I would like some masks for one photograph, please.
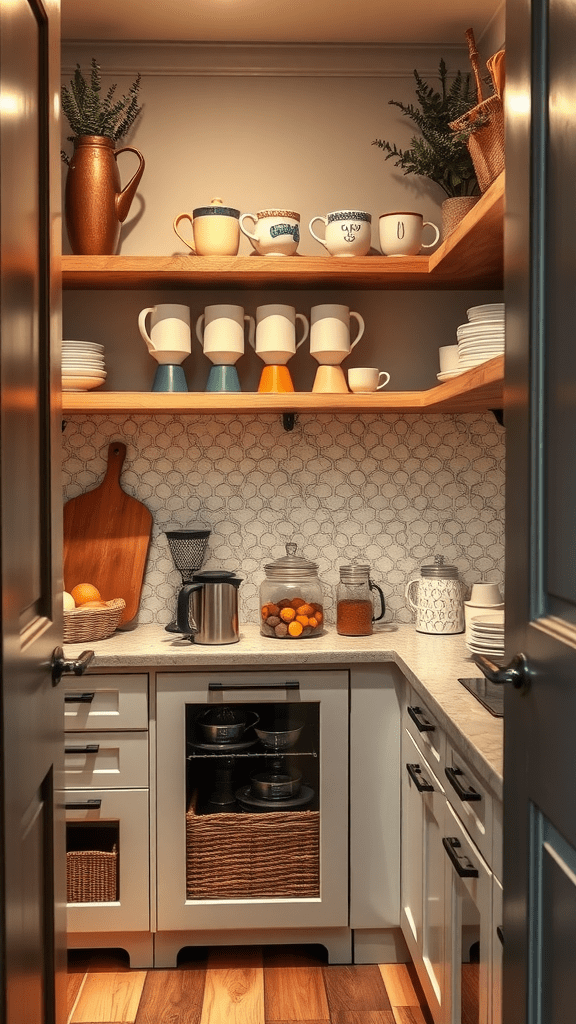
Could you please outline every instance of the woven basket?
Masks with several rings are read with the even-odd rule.
[[[63,639],[65,643],[92,642],[110,637],[118,626],[122,612],[126,605],[125,599],[119,598],[106,602],[108,607],[101,609],[94,608],[84,610],[80,607],[63,613]]]
[[[118,898],[118,855],[116,845],[111,852],[94,850],[82,851],[72,851],[67,853],[67,903],[96,902],[115,902]]]
[[[505,168],[505,133],[503,101],[498,93],[483,100],[481,79],[479,69],[479,59],[474,40],[473,32],[470,28],[466,34],[468,41],[470,59],[476,80],[478,104],[459,118],[450,123],[450,128],[456,132],[468,131],[467,144],[474,167],[481,193],[484,193]],[[483,122],[480,128],[470,132],[470,130],[479,119]],[[491,58],[488,62],[489,67],[495,58]]]
[[[191,900],[243,898],[300,898],[319,897],[319,811],[283,811],[260,813],[221,813],[206,815],[196,815],[193,800],[186,817],[186,868],[187,898]]]

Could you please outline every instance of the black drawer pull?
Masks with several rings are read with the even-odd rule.
[[[99,750],[99,744],[89,744],[84,746],[65,746],[64,750],[66,754],[98,754]]]
[[[456,852],[461,846],[459,840],[455,837],[442,838],[443,845],[457,873],[461,878],[472,877],[478,877],[479,872],[465,854]]]
[[[434,787],[422,774],[422,770],[419,764],[413,764],[407,763],[406,766],[407,771],[415,786],[418,792],[434,792]]]
[[[235,683],[226,683],[210,682],[208,688],[210,691],[255,690],[295,690],[299,689],[299,681],[287,681],[287,682],[275,684],[265,684],[261,685],[252,683],[245,684]]]
[[[66,810],[78,809],[79,810],[91,810],[100,809],[101,805],[101,799],[87,799],[89,800],[66,803],[64,806]]]
[[[83,693],[66,693],[64,697],[64,703],[92,703],[95,695],[94,693],[87,692]]]
[[[460,779],[466,779],[463,771],[456,767],[447,767],[445,770],[446,777],[462,801],[480,801],[482,798],[481,794],[474,789],[471,785],[463,785]]]
[[[435,726],[426,718],[422,709],[418,706],[408,706],[407,711],[409,715],[414,722],[420,732],[428,732],[435,731]]]
[[[501,926],[497,926],[496,931],[499,940],[503,947],[504,943],[504,934],[503,929]]]

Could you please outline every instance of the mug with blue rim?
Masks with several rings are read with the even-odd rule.
[[[339,257],[352,256],[364,256],[369,252],[371,245],[371,215],[364,211],[347,209],[334,211],[325,216],[316,216],[310,221],[309,228],[312,237],[327,249],[330,255]],[[318,221],[322,221],[325,225],[325,237],[321,238],[313,231],[313,225]]]

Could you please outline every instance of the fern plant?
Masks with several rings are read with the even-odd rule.
[[[141,112],[142,108],[138,103],[141,76],[139,72],[127,94],[115,100],[116,84],[111,85],[103,99],[101,95],[101,69],[96,60],[92,57],[90,79],[86,80],[78,63],[69,87],[62,86],[62,108],[73,133],[67,140],[73,142],[77,136],[85,135],[104,136],[116,142],[127,134]],[[62,150],[62,159],[69,164],[69,156]]]
[[[377,139],[372,142],[386,152],[385,160],[394,159],[395,165],[403,168],[405,175],[412,174],[429,178],[440,186],[448,197],[473,196],[480,193],[475,171],[467,146],[467,132],[454,133],[449,124],[475,106],[477,101],[470,74],[463,75],[459,70],[448,85],[448,73],[445,62],[441,58],[439,66],[440,92],[427,84],[414,69],[418,106],[393,100],[388,102],[396,106],[417,125],[422,135],[411,138],[411,148],[403,150],[385,140]],[[476,120],[473,131],[482,126],[481,118]]]

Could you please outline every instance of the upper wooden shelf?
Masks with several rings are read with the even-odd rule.
[[[401,257],[376,256],[337,258],[327,256],[261,257],[255,256],[219,257],[198,257],[190,255],[161,256],[62,256],[63,286],[70,289],[233,288],[257,289],[285,288],[428,289],[498,289],[503,287],[503,240],[504,176],[503,172],[450,236],[431,256]]]
[[[62,396],[63,413],[118,414],[199,414],[222,413],[245,414],[278,412],[347,413],[369,412],[434,413],[477,412],[502,408],[503,396],[504,357],[500,356],[467,371],[449,381],[428,390],[419,392],[379,392],[372,394],[326,394],[295,392],[280,394],[256,393],[190,393],[120,392],[64,392]]]

